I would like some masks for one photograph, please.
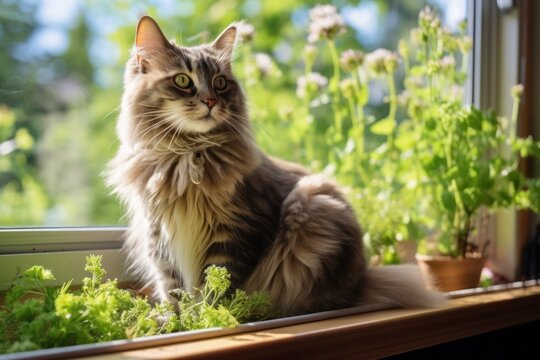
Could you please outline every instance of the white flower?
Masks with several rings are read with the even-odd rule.
[[[398,56],[394,53],[386,49],[380,48],[366,55],[365,60],[366,67],[373,73],[377,75],[388,73],[392,73],[396,70],[398,62]]]
[[[307,96],[311,96],[325,88],[327,86],[328,82],[327,78],[320,74],[321,73],[313,72],[304,76],[300,76],[297,81],[297,88],[296,92],[299,98],[304,98]]]
[[[272,73],[273,67],[273,62],[271,58],[268,54],[264,53],[256,53],[254,56],[256,67],[261,77],[265,77]]]
[[[517,84],[513,86],[511,90],[512,97],[515,97],[520,98],[522,95],[524,90],[524,86],[521,84]]]
[[[255,29],[254,26],[248,23],[242,23],[238,29],[238,35],[242,41],[243,42],[250,42],[253,38],[255,33]]]
[[[349,49],[344,51],[341,55],[340,60],[341,65],[345,71],[351,72],[356,70],[363,63],[364,59],[364,54],[360,51]]]
[[[419,24],[421,28],[425,30],[430,32],[435,31],[440,28],[441,24],[440,20],[437,14],[429,7],[425,7],[424,9],[420,11],[419,16]]]
[[[449,71],[455,68],[456,62],[454,56],[450,55],[445,55],[440,61],[440,66],[443,71]]]
[[[340,89],[346,98],[352,98],[354,95],[354,83],[352,79],[351,78],[348,78],[341,80],[339,85]]]
[[[321,39],[331,40],[337,36],[345,32],[345,25],[342,17],[338,13],[335,7],[331,5],[319,5],[310,10],[310,20],[308,42],[314,42]]]

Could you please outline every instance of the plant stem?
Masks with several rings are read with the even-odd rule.
[[[346,98],[351,116],[351,120],[353,129],[358,129],[359,125],[358,122],[357,109],[353,98],[349,96],[346,97]]]
[[[388,118],[392,120],[394,127],[392,131],[388,137],[388,145],[390,149],[394,147],[394,134],[396,118],[397,104],[397,99],[394,78],[393,74],[387,74],[388,85],[389,89],[389,113]]]
[[[468,52],[464,51],[461,52],[462,57],[461,70],[461,72],[465,74],[467,73],[468,65]]]
[[[512,110],[509,127],[510,125],[510,142],[512,143],[516,140],[517,134],[517,124],[519,112],[520,101],[520,97],[519,96],[515,96],[514,95],[513,100]]]
[[[334,41],[330,40],[327,41],[333,64],[333,77],[337,83],[338,85],[340,81],[340,71],[339,58],[338,54]]]
[[[360,76],[357,70],[351,74],[357,103],[356,110],[356,124],[358,128],[358,137],[357,150],[358,154],[363,156],[365,149],[365,129],[364,108],[365,102],[362,97],[360,85]]]
[[[453,196],[456,204],[456,211],[454,212],[452,221],[453,223],[455,240],[458,251],[463,258],[465,257],[466,245],[468,238],[468,229],[464,234],[462,223],[468,224],[468,217],[458,186],[456,179],[454,177],[451,181],[449,189]],[[454,134],[453,130],[449,124],[448,129],[448,140],[445,146],[447,168],[450,169],[453,163],[452,149]],[[466,214],[463,218],[462,214]]]
[[[311,163],[315,159],[314,146],[314,142],[315,132],[313,126],[315,125],[312,117],[310,113],[310,104],[311,100],[309,95],[307,91],[306,92],[303,103],[305,114],[306,129],[304,142],[305,142],[306,157],[307,163]],[[306,58],[305,61],[305,73],[306,79],[311,72],[313,65],[313,61]]]
[[[339,58],[335,44],[333,40],[328,40],[327,42],[333,65],[334,70],[332,80],[331,78],[329,89],[332,95],[332,108],[334,115],[334,123],[336,134],[336,140],[341,141],[343,136],[342,131],[342,116],[340,106],[340,94],[339,90],[340,76],[340,71]]]

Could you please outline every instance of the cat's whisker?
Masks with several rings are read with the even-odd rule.
[[[135,129],[137,132],[138,127],[142,125],[146,124],[150,122],[154,122],[156,123],[143,130],[135,134],[140,137],[142,137],[148,133],[159,127],[171,122],[175,122],[173,118],[172,121],[168,121],[171,119],[171,113],[168,111],[164,111],[158,116],[153,116],[149,118],[145,118],[145,114],[141,114],[140,117],[143,117],[143,120],[138,123]]]
[[[104,114],[103,119],[106,119],[114,113],[119,111],[121,109],[121,105],[119,102],[117,106],[116,106],[109,112],[105,115]]]
[[[147,141],[145,141],[149,143],[157,136],[159,136],[163,130],[163,128],[167,128],[169,126],[165,120],[160,120],[159,122],[151,126],[146,129],[144,129],[137,135],[139,138],[143,138],[147,136],[149,134],[157,130],[157,134],[153,134],[155,135]]]
[[[183,153],[178,151],[177,146],[173,147],[176,143],[177,138],[179,138],[183,131],[185,126],[185,121],[181,121],[176,128],[174,133],[169,142],[168,149],[178,154],[182,154]]]
[[[163,138],[167,136],[168,132],[172,130],[176,125],[173,123],[171,123],[162,130],[153,136],[148,142],[150,144],[152,144],[154,139],[160,137],[159,141],[156,141],[158,142],[154,144],[153,148],[156,149],[158,148],[159,144],[163,139]]]
[[[165,125],[165,121],[160,120],[154,124],[146,128],[142,129],[138,132],[136,134],[137,137],[142,138],[151,132],[159,128],[160,127]]]
[[[186,121],[181,118],[179,119],[174,116],[174,114],[169,114],[169,115],[166,119],[166,121],[170,124],[167,128],[167,130],[162,136],[158,142],[156,143],[155,148],[157,148],[162,141],[172,132],[170,131],[174,131],[173,135],[178,132],[182,132],[182,131]],[[172,141],[172,136],[171,139]]]

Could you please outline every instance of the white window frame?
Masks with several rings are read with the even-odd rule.
[[[520,82],[519,76],[520,64],[519,12],[517,5],[503,10],[499,8],[497,1],[470,0],[468,12],[473,20],[469,24],[474,43],[470,65],[469,89],[473,90],[468,94],[470,102],[481,109],[493,109],[498,115],[510,118],[512,110],[512,98],[510,94],[511,87]],[[489,266],[497,272],[512,280],[519,278],[519,268],[521,253],[519,246],[516,212],[513,208],[498,211],[490,219],[488,238],[492,241],[488,248]]]
[[[85,257],[92,254],[103,255],[102,262],[107,272],[107,278],[116,278],[123,283],[129,282],[134,280],[126,270],[125,256],[121,250],[125,227],[74,227],[70,228],[6,228],[0,229],[0,291],[6,289],[14,278],[28,268],[34,265],[41,265],[52,271],[56,279],[49,284],[56,286],[70,280],[74,280],[73,285],[78,285],[82,279],[89,274],[84,271]]]

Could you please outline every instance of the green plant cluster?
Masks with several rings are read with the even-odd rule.
[[[537,211],[540,200],[539,181],[525,178],[518,169],[520,157],[540,155],[540,144],[531,138],[524,139],[515,136],[522,85],[518,85],[511,91],[514,104],[511,119],[465,104],[463,87],[467,79],[467,61],[473,40],[466,35],[467,24],[464,20],[456,33],[446,29],[435,11],[428,7],[419,12],[418,26],[410,31],[410,36],[400,40],[396,51],[381,48],[366,54],[355,48],[339,49],[339,38],[346,30],[338,10],[330,5],[320,5],[310,11],[310,34],[304,52],[305,73],[297,79],[297,95],[304,104],[282,112],[290,131],[289,139],[303,144],[299,157],[301,162],[309,164],[314,171],[322,171],[333,176],[345,185],[364,231],[364,240],[370,250],[372,263],[395,263],[400,261],[397,247],[402,240],[422,240],[421,251],[454,256],[480,256],[490,241],[478,235],[489,213],[498,208],[529,208]],[[368,106],[374,89],[385,93],[387,104],[384,115],[374,115]],[[331,70],[316,72],[317,65],[326,59],[332,64]]]
[[[132,338],[198,329],[218,327],[232,327],[247,321],[264,319],[270,315],[269,297],[262,293],[247,294],[239,289],[229,295],[230,275],[225,268],[214,266],[207,268],[205,286],[194,295],[184,290],[174,290],[173,295],[179,299],[177,308],[173,302],[150,303],[147,298],[138,296],[129,290],[119,288],[116,280],[104,280],[105,272],[101,264],[101,256],[92,255],[87,257],[85,270],[91,273],[91,277],[84,278],[81,289],[77,291],[69,291],[71,282],[64,283],[60,288],[47,286],[47,281],[54,280],[54,274],[40,266],[32,266],[16,279],[6,294],[4,303],[0,309],[0,353],[8,353]]]

